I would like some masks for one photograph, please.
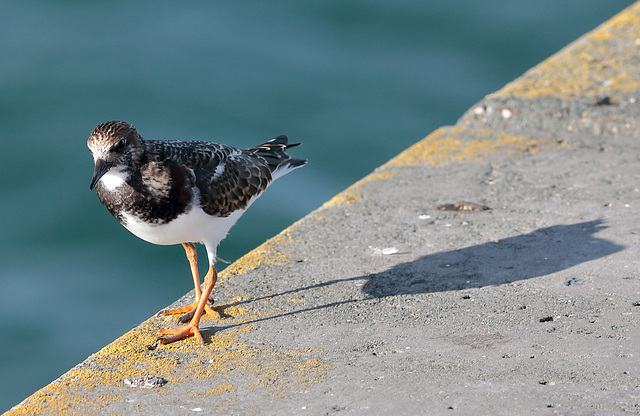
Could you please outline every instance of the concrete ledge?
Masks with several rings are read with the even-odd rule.
[[[190,340],[165,346],[156,346],[154,332],[171,324],[175,318],[151,317],[9,411],[9,415],[36,414],[330,414],[347,411],[359,414],[451,414],[452,410],[468,414],[618,414],[640,411],[640,224],[640,141],[637,136],[640,77],[640,2],[634,5],[470,109],[456,126],[440,128],[222,272],[215,296],[222,320],[203,319],[204,348]],[[446,211],[437,206],[466,200],[492,209],[479,211]],[[154,388],[134,388],[123,381],[145,376],[159,377],[167,383]],[[176,303],[190,302],[191,293]]]
[[[596,29],[580,38],[495,93],[491,94],[467,112],[458,123],[465,126],[486,128],[537,135],[542,131],[553,137],[569,134],[610,135],[636,135],[640,127],[640,107],[637,102],[640,85],[640,24],[640,4],[636,3]]]

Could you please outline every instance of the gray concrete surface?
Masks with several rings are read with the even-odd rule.
[[[48,413],[154,415],[229,414],[326,414],[541,415],[640,414],[640,141],[637,130],[640,77],[637,66],[640,8],[637,4],[469,110],[456,126],[439,129],[230,267],[224,273],[214,295],[222,320],[203,319],[206,346],[189,341],[163,346],[155,345],[153,331],[172,323],[174,318],[152,317],[13,409],[10,414]],[[558,75],[557,65],[581,69],[585,53],[593,64],[582,82]],[[132,387],[123,379],[149,375],[164,378],[164,386],[149,389]],[[437,206],[465,200],[492,208],[484,211],[444,211]],[[577,92],[567,92],[569,79]],[[177,303],[190,302],[190,294]]]

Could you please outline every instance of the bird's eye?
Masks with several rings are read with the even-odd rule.
[[[121,138],[116,145],[113,146],[111,150],[114,151],[118,152],[123,150],[125,147],[127,143],[125,138]]]

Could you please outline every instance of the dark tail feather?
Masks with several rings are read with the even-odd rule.
[[[272,172],[279,168],[286,167],[290,170],[303,166],[307,163],[307,159],[293,159],[285,152],[289,148],[299,146],[301,143],[288,144],[288,138],[284,135],[280,135],[260,145],[246,149],[265,159],[269,167]]]
[[[286,144],[286,148],[288,149],[291,148],[296,147],[302,144],[303,143],[295,143],[291,144]]]

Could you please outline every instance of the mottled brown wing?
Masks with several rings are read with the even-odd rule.
[[[186,165],[194,172],[196,185],[200,192],[200,199],[203,210],[209,215],[225,217],[237,210],[246,208],[252,197],[257,196],[266,189],[272,179],[270,167],[263,157],[256,155],[255,151],[250,149],[241,149],[217,143],[203,142],[159,141],[155,143],[160,155]]]
[[[201,198],[203,209],[207,214],[218,216],[227,216],[238,209],[246,209],[252,197],[257,196],[265,190],[271,181],[271,173],[265,161],[261,158],[243,152],[239,154],[232,154],[212,170],[211,166],[193,170],[196,175],[196,183],[201,192]]]

